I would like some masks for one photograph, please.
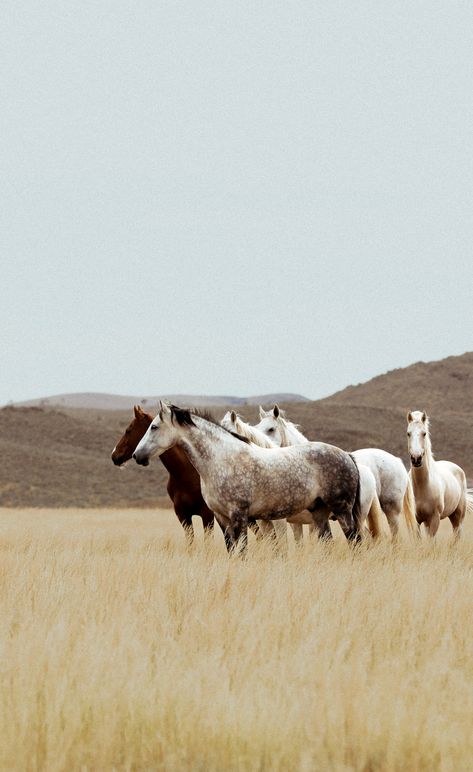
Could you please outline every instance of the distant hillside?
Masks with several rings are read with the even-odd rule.
[[[126,410],[38,407],[7,407],[0,410],[0,506],[152,506],[166,502],[166,473],[158,458],[147,469],[130,462],[122,471],[113,466],[110,457],[111,451],[131,419],[133,398]],[[277,400],[285,408],[290,419],[300,424],[304,433],[311,439],[329,442],[349,450],[369,446],[382,447],[402,457],[407,465],[405,414],[408,409],[426,409],[431,417],[433,445],[436,457],[454,460],[465,468],[471,485],[473,474],[473,353],[450,358],[438,362],[421,363],[377,377],[364,384],[350,387],[326,399],[315,402],[290,402],[267,396],[257,399],[268,405]],[[258,421],[257,408],[253,405],[237,405],[238,411],[250,422]],[[223,416],[225,405],[212,408],[217,417]]]
[[[376,377],[365,383],[354,386],[350,386],[319,402],[319,404],[344,405],[362,405],[387,409],[394,407],[404,410],[423,409],[432,414],[449,413],[453,412],[466,413],[473,413],[473,351],[460,356],[452,356],[442,360],[425,363],[419,362],[405,368],[397,369]]]
[[[179,405],[206,406],[235,406],[267,404],[271,402],[299,402],[310,401],[306,397],[297,394],[285,393],[269,394],[246,397],[224,396],[187,395],[131,396],[100,393],[74,393],[70,394],[61,394],[15,403],[14,407],[50,407],[107,410],[126,410],[137,404],[151,411],[158,403],[160,399],[167,400]]]

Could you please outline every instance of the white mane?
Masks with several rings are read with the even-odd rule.
[[[309,441],[302,433],[299,429],[301,428],[296,424],[287,420],[284,416],[280,415],[278,419],[280,423],[284,428],[284,432],[288,441],[287,445],[301,444],[305,443]]]
[[[220,424],[225,428],[247,438],[252,443],[260,447],[267,448],[275,447],[275,444],[262,432],[255,427],[246,422],[238,415],[232,411],[228,411],[223,418]]]

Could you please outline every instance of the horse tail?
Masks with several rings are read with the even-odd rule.
[[[468,516],[473,516],[473,490],[467,490],[466,499],[466,514],[468,514]]]
[[[380,538],[383,532],[382,530],[381,523],[383,514],[377,494],[375,493],[373,497],[367,517],[369,530],[373,538]]]
[[[403,503],[402,508],[406,524],[411,534],[419,536],[419,526],[416,517],[416,506],[414,493],[410,476],[409,476],[405,493],[403,499]]]
[[[352,515],[355,529],[359,534],[361,530],[362,520],[362,515],[360,493],[361,489],[360,482],[360,475],[358,466],[356,461],[353,455],[350,452],[349,455],[353,462],[355,466],[357,475],[357,483],[355,497],[352,509]]]

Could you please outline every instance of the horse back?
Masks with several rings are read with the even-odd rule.
[[[400,458],[382,449],[376,448],[367,448],[354,451],[353,455],[358,462],[365,465],[371,469],[376,481],[377,494],[380,499],[386,498],[391,499],[401,499],[404,495],[406,488],[408,475],[403,463]]]

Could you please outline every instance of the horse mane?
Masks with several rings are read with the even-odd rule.
[[[238,422],[235,427],[241,432],[244,432],[243,436],[245,436],[251,443],[260,447],[269,448],[274,447],[274,445],[269,438],[262,432],[261,432],[255,427],[246,422],[239,416],[237,416]]]
[[[195,425],[192,419],[192,415],[190,410],[185,408],[181,408],[171,404],[170,406],[171,412],[171,420],[174,421],[175,420],[179,426],[183,426],[190,425],[195,426]]]
[[[179,426],[195,426],[193,419],[193,417],[201,418],[210,423],[241,441],[247,444],[250,444],[249,439],[223,427],[211,412],[205,409],[197,408],[180,408],[174,405],[170,405],[172,420],[175,419]]]
[[[280,414],[276,420],[279,426],[280,434],[281,432],[282,447],[294,444],[298,444],[299,442],[307,442],[307,438],[300,431],[300,426],[290,421]],[[289,433],[293,430],[296,434],[295,439],[289,439]]]
[[[284,411],[280,411],[280,416],[285,424],[299,431],[300,431],[301,426],[300,425],[288,420]]]
[[[426,439],[426,446],[429,452],[432,459],[433,460],[435,460],[432,448],[432,443],[430,433],[430,420],[428,415],[426,413],[426,418],[424,423],[426,434],[425,441]]]

